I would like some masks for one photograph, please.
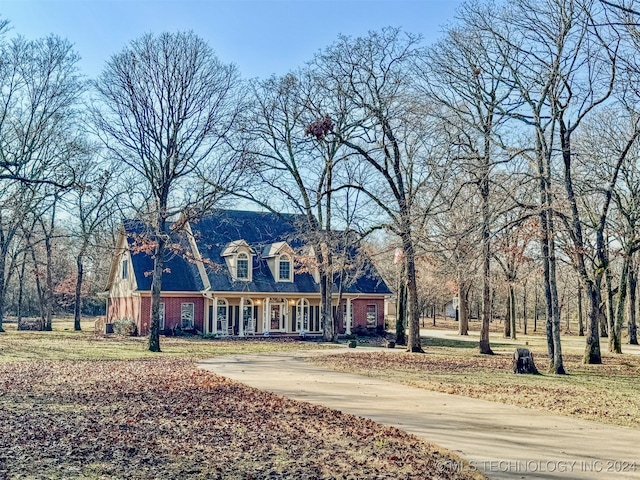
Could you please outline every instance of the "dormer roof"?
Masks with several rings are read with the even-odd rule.
[[[250,253],[255,254],[255,250],[244,240],[235,240],[228,243],[222,251],[221,256],[224,257],[236,254],[240,251],[245,250],[249,250]]]
[[[262,252],[262,258],[272,258],[283,253],[293,253],[287,242],[281,241],[265,245]]]

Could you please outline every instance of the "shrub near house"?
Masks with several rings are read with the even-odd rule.
[[[305,247],[296,228],[302,218],[295,215],[226,210],[217,210],[213,214],[185,225],[183,229],[172,231],[172,251],[163,274],[160,310],[160,331],[190,330],[208,334],[226,336],[271,335],[294,334],[321,335],[319,273],[313,268],[300,268]],[[149,252],[141,245],[145,230],[143,223],[138,221],[126,221],[123,226],[117,253],[113,258],[108,287],[108,320],[131,318],[142,336],[148,333],[151,311],[151,275],[153,261]],[[348,333],[355,329],[371,331],[384,328],[384,298],[391,292],[369,260],[362,274],[355,281],[343,286],[342,305],[334,304],[339,332]]]

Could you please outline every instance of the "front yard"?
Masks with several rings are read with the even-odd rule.
[[[461,468],[460,461],[446,451],[399,430],[322,407],[291,400],[239,384],[213,374],[196,369],[195,360],[223,353],[247,353],[282,349],[319,347],[297,342],[225,342],[175,338],[162,340],[163,354],[149,354],[142,339],[94,337],[91,332],[74,333],[59,323],[53,332],[17,332],[11,329],[0,337],[0,405],[0,478],[108,479],[131,478],[255,479],[272,478],[303,479],[398,479],[481,479],[480,473]]]

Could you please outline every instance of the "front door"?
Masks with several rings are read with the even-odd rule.
[[[270,331],[285,331],[285,324],[286,316],[285,305],[280,303],[271,304],[270,323]]]

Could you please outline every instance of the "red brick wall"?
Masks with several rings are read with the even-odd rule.
[[[173,328],[179,324],[181,320],[181,303],[194,303],[194,327],[198,330],[202,332],[204,323],[204,297],[190,297],[186,296],[178,297],[161,297],[161,302],[165,304],[165,328]],[[141,314],[141,324],[138,325],[140,335],[147,335],[149,331],[149,327],[151,315],[151,297],[142,297]]]
[[[352,313],[353,317],[352,330],[354,330],[358,327],[367,328],[366,311],[367,313],[367,305],[377,305],[377,326],[384,328],[384,299],[354,299],[352,302]],[[341,321],[340,324],[340,331],[344,333],[344,327]]]
[[[356,299],[352,301],[353,324],[352,330],[358,327],[367,328],[366,311],[367,313],[367,305],[377,305],[377,327],[384,327],[384,299]]]

